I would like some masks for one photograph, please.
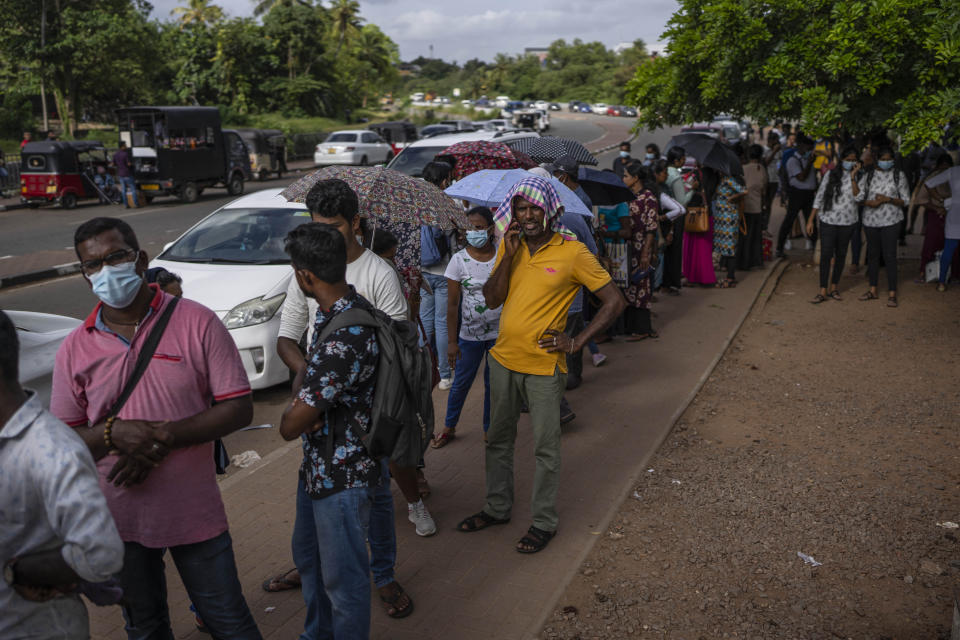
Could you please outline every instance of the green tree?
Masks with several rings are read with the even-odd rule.
[[[333,57],[337,58],[345,41],[352,38],[356,37],[359,33],[363,20],[360,16],[360,6],[357,0],[334,0],[329,10],[331,20],[330,25],[331,33],[336,40],[336,47]]]
[[[891,128],[902,135],[905,149],[913,149],[940,138],[943,130],[960,112],[960,15],[953,0],[782,0],[772,3],[761,0],[680,0],[680,9],[673,16],[663,37],[669,40],[666,56],[639,67],[627,90],[633,101],[641,106],[641,118],[646,125],[675,124],[708,118],[722,110],[763,120],[778,117],[799,121],[811,135],[828,135],[842,129],[856,134],[880,127]]]
[[[176,7],[171,11],[171,15],[179,16],[178,19],[182,28],[189,24],[194,23],[205,26],[213,25],[222,19],[224,15],[221,7],[211,4],[211,0],[188,0],[187,6],[180,6]]]

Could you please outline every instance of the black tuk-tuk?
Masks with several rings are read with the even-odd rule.
[[[205,107],[137,106],[116,110],[121,138],[131,148],[136,184],[148,200],[160,195],[174,195],[186,202],[194,202],[206,187],[224,186],[231,195],[240,195],[244,188],[244,180],[251,175],[246,147],[236,132],[225,132],[221,127],[218,108]]]
[[[42,204],[59,202],[64,209],[73,209],[80,199],[101,198],[101,193],[94,181],[98,165],[106,168],[108,161],[107,151],[100,141],[43,141],[27,143],[21,150],[20,189],[22,201],[32,208]]]
[[[395,156],[399,154],[401,150],[411,143],[419,139],[416,127],[408,121],[393,121],[389,122],[378,123],[369,125],[368,129],[377,132],[392,148]]]
[[[240,129],[236,131],[246,144],[248,149],[252,174],[262,181],[266,180],[270,173],[276,172],[278,178],[282,178],[282,173],[287,171],[286,162],[286,140],[282,131],[269,129]]]

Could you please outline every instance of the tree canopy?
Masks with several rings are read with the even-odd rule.
[[[679,0],[680,9],[673,15],[663,36],[669,43],[666,56],[638,67],[627,92],[641,109],[641,119],[648,127],[704,120],[724,111],[763,120],[781,118],[799,121],[808,133],[822,137],[842,130],[854,134],[885,127],[900,134],[905,150],[915,149],[943,137],[944,129],[960,115],[960,14],[955,0]]]
[[[6,112],[0,123],[8,136],[17,134],[43,79],[65,130],[73,133],[82,119],[113,120],[113,109],[134,104],[194,104],[219,105],[234,121],[246,114],[279,112],[287,116],[340,116],[391,89],[396,81],[397,46],[374,25],[364,25],[356,0],[336,0],[328,9],[317,0],[258,0],[253,9],[258,18],[228,18],[214,0],[183,0],[167,20],[150,19],[151,5],[145,0],[4,0],[4,20],[0,21],[0,106]]]

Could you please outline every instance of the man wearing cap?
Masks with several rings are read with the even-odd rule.
[[[490,353],[491,420],[486,443],[486,503],[483,510],[459,522],[458,531],[473,532],[510,521],[514,492],[513,458],[522,401],[527,400],[534,437],[536,466],[532,502],[533,524],[515,547],[519,553],[535,553],[544,549],[556,533],[558,520],[557,503],[560,465],[560,400],[566,383],[566,354],[580,349],[604,329],[622,312],[625,304],[621,293],[593,255],[559,222],[563,209],[553,185],[541,178],[530,177],[516,183],[497,210],[497,228],[505,232],[491,277],[484,286],[484,296],[489,309],[502,308],[499,337]],[[602,303],[593,322],[574,339],[563,333],[569,307],[582,285],[594,292]]]

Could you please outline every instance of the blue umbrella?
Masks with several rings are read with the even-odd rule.
[[[529,172],[521,169],[501,170],[488,169],[475,172],[459,180],[444,191],[447,195],[455,199],[468,201],[474,204],[493,208],[499,206],[511,188],[519,181],[530,176]],[[557,193],[566,212],[571,212],[586,216],[593,217],[593,213],[574,192],[552,177],[550,181]]]

